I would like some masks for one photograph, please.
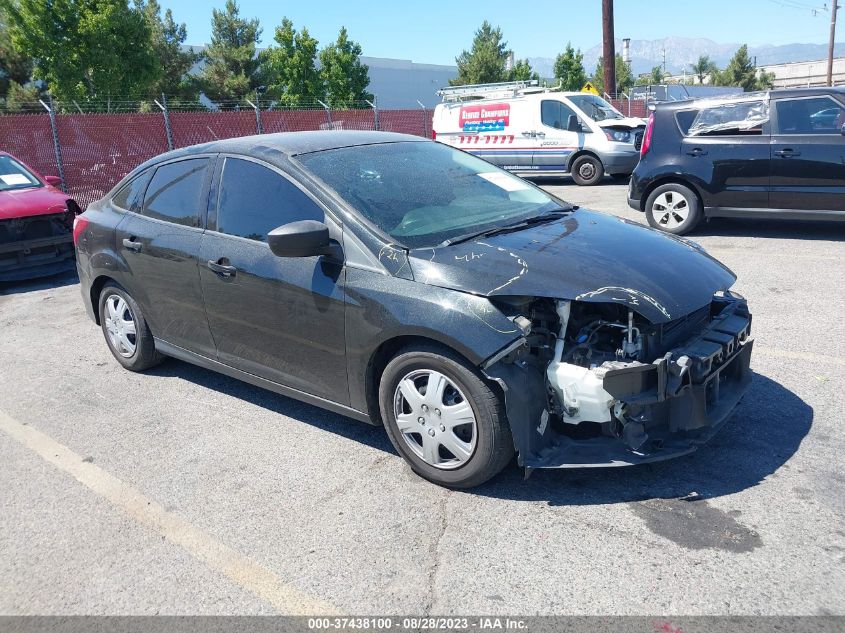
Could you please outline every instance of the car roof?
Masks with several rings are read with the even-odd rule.
[[[326,130],[276,133],[230,138],[187,147],[162,155],[155,160],[204,153],[229,153],[262,155],[273,152],[289,156],[341,148],[376,144],[406,142],[419,142],[428,140],[418,136],[387,132],[344,130]]]

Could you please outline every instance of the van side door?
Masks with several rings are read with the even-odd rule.
[[[539,101],[539,109],[535,108],[536,126],[536,140],[533,153],[532,164],[535,171],[550,171],[563,172],[568,171],[570,157],[584,145],[585,134],[591,133],[588,127],[583,126],[575,110],[565,103],[557,99],[551,98]]]

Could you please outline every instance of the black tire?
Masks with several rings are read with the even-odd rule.
[[[449,488],[464,489],[480,485],[500,472],[510,461],[514,454],[513,440],[501,398],[470,364],[449,350],[433,345],[419,345],[401,350],[387,365],[382,375],[379,390],[380,410],[390,441],[414,472],[433,483]],[[470,456],[458,466],[446,469],[428,463],[411,448],[412,437],[408,441],[399,428],[394,410],[399,383],[407,376],[428,370],[440,373],[458,389],[457,397],[459,404],[464,393],[475,419],[475,446]],[[433,433],[439,421],[434,412],[428,411],[425,415],[429,423],[420,427],[420,443],[424,428]],[[439,446],[437,451],[444,451],[443,446]],[[446,459],[450,455],[446,449]]]
[[[688,187],[678,183],[668,183],[653,190],[647,199],[645,207],[645,215],[650,226],[666,232],[678,235],[683,235],[690,232],[700,223],[702,216],[701,202],[697,194]]]
[[[585,154],[576,158],[570,166],[570,173],[575,183],[581,186],[592,186],[601,182],[604,176],[604,166],[598,158],[592,155]]]
[[[108,347],[117,361],[125,368],[131,371],[140,372],[161,363],[164,358],[155,348],[153,336],[140,308],[133,298],[122,287],[115,283],[110,282],[105,284],[100,294],[98,305],[101,327]],[[122,298],[134,325],[135,333],[127,335],[127,339],[134,344],[134,349],[130,355],[127,349],[120,348],[113,341],[109,328],[109,318],[107,302],[114,301],[119,304],[116,298]]]

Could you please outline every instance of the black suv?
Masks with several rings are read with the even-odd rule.
[[[705,217],[762,217],[803,219],[845,220],[845,88],[807,88],[743,94],[735,97],[661,104],[650,115],[641,151],[641,159],[631,178],[628,195],[628,206],[644,212],[651,226],[676,234],[688,233]]]

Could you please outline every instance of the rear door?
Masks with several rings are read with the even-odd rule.
[[[542,171],[567,171],[570,156],[584,145],[586,134],[592,133],[587,126],[582,126],[576,111],[564,102],[553,98],[539,100],[539,109],[535,110],[535,115],[537,124],[535,128],[536,135],[532,161],[535,170]],[[578,131],[569,131],[570,117],[575,117],[573,121],[578,123]]]
[[[817,211],[845,211],[845,137],[842,133],[842,126],[845,122],[845,106],[833,97],[822,95],[799,98],[783,98],[773,100],[774,120],[774,132],[771,140],[772,190],[771,206],[778,209]]]
[[[184,349],[213,358],[214,346],[205,315],[200,287],[197,260],[202,233],[201,218],[206,206],[213,157],[196,157],[171,162],[158,166],[146,186],[142,204],[139,209],[135,196],[128,190],[126,202],[128,212],[116,228],[116,247],[126,263],[128,275],[135,287],[131,289],[141,305],[155,337]]]
[[[217,347],[217,360],[243,371],[342,404],[348,404],[344,318],[344,263],[325,257],[280,258],[272,253],[266,241],[268,233],[281,225],[300,220],[326,221],[336,239],[341,240],[340,227],[327,217],[322,207],[289,178],[270,166],[241,157],[227,156],[222,166],[216,201],[212,201],[206,232],[202,239],[200,274],[208,319]]]
[[[686,174],[690,176],[706,190],[706,205],[726,209],[760,209],[769,207],[770,169],[770,127],[767,114],[768,104],[765,100],[741,102],[726,100],[701,109],[681,144],[681,163]]]

